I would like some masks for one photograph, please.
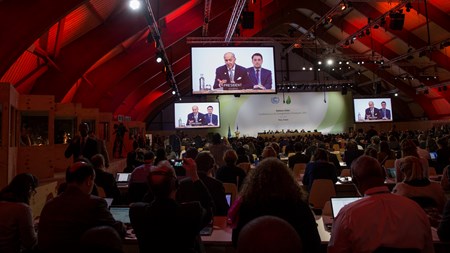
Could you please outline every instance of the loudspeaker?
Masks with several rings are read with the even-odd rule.
[[[242,28],[245,29],[253,29],[254,27],[254,12],[249,12],[244,11],[243,13],[242,11]]]
[[[392,13],[388,15],[390,16],[390,21],[389,28],[392,30],[402,30],[403,28],[405,16],[405,14],[401,13]]]

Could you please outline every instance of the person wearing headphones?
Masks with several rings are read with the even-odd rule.
[[[209,224],[212,218],[211,212],[212,206],[212,202],[209,196],[209,201],[194,201],[179,203],[175,200],[179,184],[174,169],[169,161],[161,161],[157,166],[152,168],[148,177],[149,186],[155,200],[150,203],[139,202],[131,204],[130,209],[130,220],[138,241],[140,252],[200,252],[200,248],[199,233],[202,228]],[[194,160],[186,157],[183,161],[183,166],[186,170],[186,175],[191,178],[197,189],[207,195],[209,194],[205,186],[199,178],[197,171],[197,166]]]

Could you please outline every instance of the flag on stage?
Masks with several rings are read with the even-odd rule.
[[[231,134],[231,129],[229,124],[228,131],[228,138],[230,139],[232,135]]]

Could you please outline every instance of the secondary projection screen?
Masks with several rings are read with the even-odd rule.
[[[354,118],[355,122],[380,122],[393,121],[393,114],[391,100],[390,98],[353,98],[354,106]]]
[[[192,94],[200,94],[204,95],[213,94],[271,94],[276,93],[274,51],[274,47],[191,47]]]
[[[199,128],[216,128],[220,127],[220,107],[218,102],[196,102],[192,103],[174,103],[175,127],[176,129]]]

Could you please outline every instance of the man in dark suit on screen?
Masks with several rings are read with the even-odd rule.
[[[203,124],[210,126],[217,126],[218,124],[218,116],[215,114],[213,114],[213,108],[212,106],[208,106],[207,109],[208,113],[204,115],[204,119]]]
[[[388,109],[386,109],[386,103],[387,102],[383,101],[381,103],[381,109],[379,109],[380,118],[384,120],[390,120],[391,118],[391,111]]]
[[[263,58],[261,54],[260,53],[256,53],[252,55],[252,59],[253,67],[248,68],[247,70],[249,75],[249,79],[253,87],[253,89],[261,89],[263,90],[268,89],[272,89],[272,74],[270,70],[261,67],[263,62]]]
[[[221,66],[216,69],[216,73],[215,82],[213,88],[215,89],[222,88],[224,84],[242,84],[242,89],[251,89],[253,88],[250,83],[248,76],[247,69],[239,65],[235,64],[236,58],[233,52],[227,52],[224,55],[225,66]]]
[[[204,114],[200,113],[199,110],[198,106],[194,105],[192,108],[192,113],[189,113],[187,117],[187,122],[186,124],[190,126],[198,126],[203,125],[204,118]]]
[[[368,107],[365,111],[365,119],[368,120],[374,120],[381,119],[379,112],[379,109],[374,107],[374,103],[373,101],[369,101],[368,106],[369,104],[369,109]]]

